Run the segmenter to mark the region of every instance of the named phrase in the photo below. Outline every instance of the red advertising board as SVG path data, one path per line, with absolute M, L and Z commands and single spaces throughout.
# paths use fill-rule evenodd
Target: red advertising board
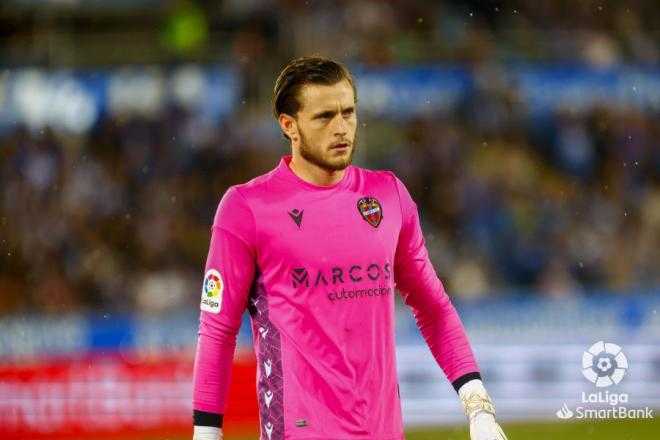
M 143 361 L 123 354 L 89 356 L 10 366 L 0 366 L 0 439 L 55 438 L 125 437 L 135 434 L 192 434 L 192 389 L 191 385 L 193 358 L 189 355 L 169 355 Z M 253 354 L 239 354 L 234 364 L 228 409 L 223 430 L 228 434 L 242 432 L 256 433 L 258 429 L 258 416 L 255 381 L 256 366 Z

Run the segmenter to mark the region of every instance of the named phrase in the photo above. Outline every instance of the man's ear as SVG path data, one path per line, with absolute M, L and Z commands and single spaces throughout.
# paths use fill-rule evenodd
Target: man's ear
M 283 113 L 278 116 L 278 121 L 283 132 L 283 133 L 287 135 L 289 139 L 293 141 L 297 141 L 299 137 L 298 134 L 298 129 L 296 121 L 293 117 L 287 114 Z

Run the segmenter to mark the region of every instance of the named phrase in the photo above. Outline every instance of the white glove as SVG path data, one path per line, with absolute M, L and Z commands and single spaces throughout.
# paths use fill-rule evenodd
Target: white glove
M 473 418 L 470 423 L 470 434 L 471 440 L 507 440 L 506 436 L 492 414 L 484 412 L 478 412 Z
M 222 440 L 223 437 L 221 428 L 205 426 L 194 426 L 194 431 L 193 440 Z
M 459 396 L 466 416 L 470 424 L 470 434 L 471 440 L 506 440 L 508 439 L 495 419 L 495 411 L 491 400 L 481 380 L 475 378 L 462 386 L 459 390 Z

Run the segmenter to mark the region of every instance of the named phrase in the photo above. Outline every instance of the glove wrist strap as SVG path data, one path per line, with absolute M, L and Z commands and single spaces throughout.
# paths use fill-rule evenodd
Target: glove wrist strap
M 472 391 L 464 394 L 461 398 L 461 402 L 463 409 L 468 421 L 472 421 L 477 414 L 483 412 L 490 414 L 494 417 L 495 415 L 495 410 L 490 396 L 486 392 Z

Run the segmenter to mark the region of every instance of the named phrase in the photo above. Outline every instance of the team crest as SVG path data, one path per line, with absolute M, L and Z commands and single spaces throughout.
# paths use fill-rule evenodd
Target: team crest
M 363 197 L 358 201 L 357 206 L 358 210 L 362 216 L 364 220 L 368 222 L 372 227 L 378 227 L 382 219 L 382 207 L 379 201 L 372 197 Z
M 204 280 L 203 287 L 202 298 L 200 306 L 201 310 L 213 313 L 217 313 L 220 311 L 222 304 L 222 296 L 224 285 L 220 274 L 216 269 L 211 269 L 206 272 Z

